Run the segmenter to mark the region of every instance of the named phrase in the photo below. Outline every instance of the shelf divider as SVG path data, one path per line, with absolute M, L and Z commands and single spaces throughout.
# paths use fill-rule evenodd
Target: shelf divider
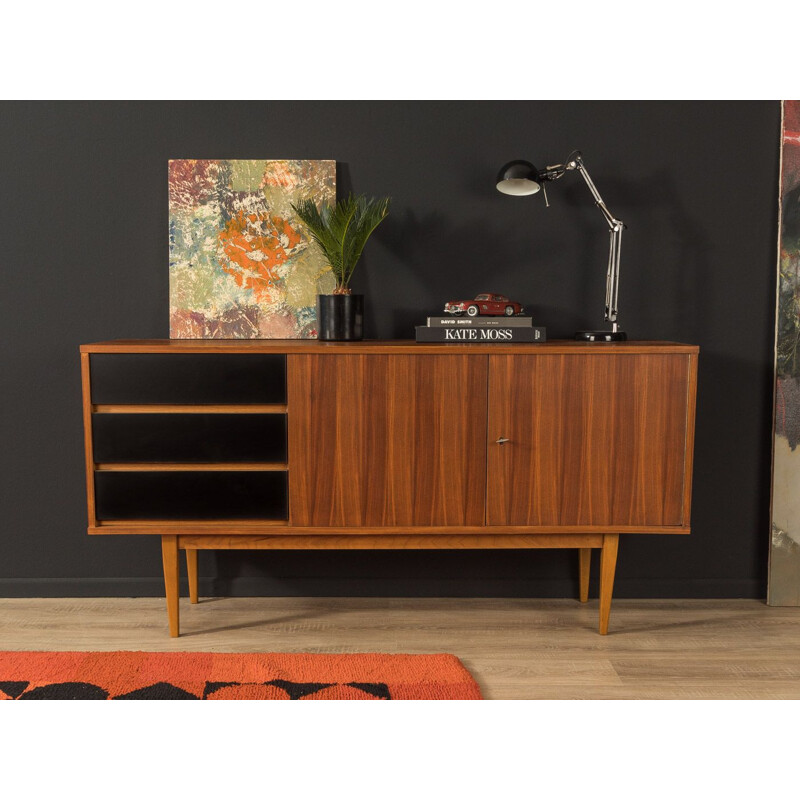
M 287 404 L 93 404 L 92 413 L 103 414 L 262 414 L 287 414 Z
M 95 472 L 231 472 L 242 471 L 249 472 L 288 471 L 288 464 L 284 462 L 190 462 L 186 463 L 172 462 L 103 462 L 94 464 Z

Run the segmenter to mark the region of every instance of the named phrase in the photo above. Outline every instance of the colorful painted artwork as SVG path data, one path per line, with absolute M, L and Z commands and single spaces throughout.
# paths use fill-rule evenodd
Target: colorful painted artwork
M 332 292 L 335 282 L 330 268 L 290 206 L 310 197 L 316 202 L 335 202 L 335 160 L 218 160 L 188 159 L 169 161 L 170 259 L 170 338 L 273 339 L 316 338 L 316 294 Z
M 780 233 L 776 353 L 775 421 L 773 459 L 772 510 L 772 535 L 770 555 L 768 601 L 770 605 L 800 605 L 800 101 L 783 101 Z

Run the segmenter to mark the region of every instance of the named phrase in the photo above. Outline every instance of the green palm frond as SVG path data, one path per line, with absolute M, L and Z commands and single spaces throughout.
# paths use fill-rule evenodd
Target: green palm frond
M 303 200 L 297 205 L 292 204 L 292 208 L 306 226 L 311 238 L 317 243 L 336 276 L 341 270 L 342 256 L 338 241 L 330 226 L 330 210 L 327 206 L 323 205 L 321 214 L 312 200 Z
M 355 199 L 355 207 L 354 224 L 345 243 L 345 264 L 349 266 L 349 271 L 346 276 L 346 284 L 350 280 L 353 270 L 361 255 L 367 241 L 373 232 L 388 214 L 390 198 L 374 199 L 367 199 L 362 196 Z
M 317 244 L 330 265 L 336 280 L 338 290 L 346 290 L 367 241 L 378 225 L 388 214 L 390 198 L 377 199 L 351 195 L 333 205 L 325 203 L 318 208 L 312 200 L 305 200 L 291 206 L 308 229 L 310 235 Z

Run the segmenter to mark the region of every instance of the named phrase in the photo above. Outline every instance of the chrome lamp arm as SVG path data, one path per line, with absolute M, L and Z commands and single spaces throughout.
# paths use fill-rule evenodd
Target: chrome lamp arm
M 557 180 L 567 171 L 578 171 L 589 189 L 598 207 L 609 226 L 610 237 L 606 286 L 605 312 L 604 319 L 612 324 L 611 334 L 615 336 L 621 335 L 618 319 L 618 300 L 622 233 L 626 226 L 622 221 L 613 216 L 605 204 L 589 174 L 579 151 L 573 151 L 564 164 L 547 167 L 538 174 L 541 181 Z M 599 332 L 580 332 L 587 335 L 576 334 L 578 338 L 594 339 Z
M 612 215 L 606 206 L 583 163 L 581 155 L 578 151 L 568 162 L 567 167 L 578 170 L 592 194 L 596 204 L 609 225 L 610 244 L 609 249 L 606 289 L 605 320 L 612 323 L 612 333 L 618 332 L 618 298 L 622 233 L 625 227 L 624 223 Z

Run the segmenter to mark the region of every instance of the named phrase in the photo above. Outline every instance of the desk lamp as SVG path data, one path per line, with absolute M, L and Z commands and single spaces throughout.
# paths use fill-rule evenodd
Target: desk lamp
M 560 178 L 568 171 L 578 171 L 587 185 L 595 201 L 609 226 L 610 240 L 606 287 L 605 314 L 604 319 L 612 325 L 611 331 L 580 331 L 575 334 L 575 338 L 583 341 L 600 342 L 623 341 L 627 339 L 626 333 L 619 328 L 618 315 L 618 296 L 621 244 L 622 232 L 626 225 L 610 213 L 590 177 L 584 165 L 581 153 L 576 150 L 571 153 L 563 164 L 559 164 L 539 170 L 531 163 L 523 160 L 511 161 L 503 167 L 498 174 L 496 187 L 500 192 L 515 196 L 533 195 L 542 188 L 547 208 L 549 206 L 545 184 Z

